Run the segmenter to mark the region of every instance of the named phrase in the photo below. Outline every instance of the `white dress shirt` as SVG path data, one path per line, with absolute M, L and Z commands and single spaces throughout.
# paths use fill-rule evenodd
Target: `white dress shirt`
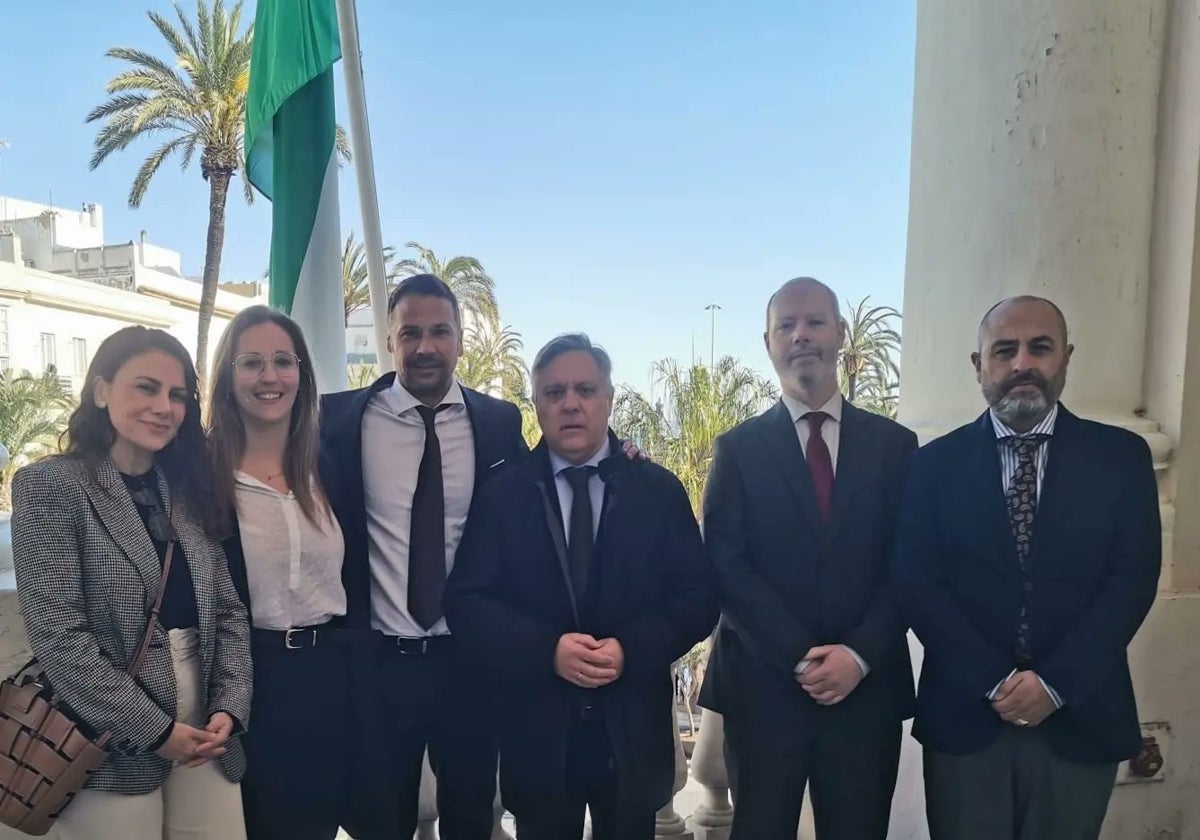
M 1011 437 L 1024 437 L 1037 434 L 1053 436 L 1058 410 L 1057 402 L 1044 419 L 1028 432 L 1022 434 L 1013 430 L 998 417 L 993 409 L 989 411 L 997 441 L 1001 463 L 1002 488 L 1006 494 L 1018 467 L 1018 457 L 1015 448 L 1003 443 L 1003 439 Z M 1035 457 L 1037 472 L 1037 491 L 1040 498 L 1049 448 L 1049 441 L 1044 441 L 1038 445 Z
M 603 447 L 583 464 L 575 465 L 551 451 L 549 455 L 561 510 L 565 541 L 570 544 L 571 511 L 574 495 L 573 491 L 564 474 L 566 469 L 576 466 L 587 466 L 598 467 L 599 463 L 609 454 L 610 444 L 606 441 Z M 604 495 L 604 485 L 597 470 L 589 477 L 588 489 L 591 502 L 593 523 L 593 539 L 597 534 L 601 518 Z
M 427 630 L 414 619 L 408 609 L 408 556 L 413 498 L 425 443 L 425 425 L 416 407 L 422 403 L 396 380 L 391 387 L 374 395 L 364 414 L 362 432 L 362 468 L 368 536 L 368 553 L 371 578 L 371 627 L 388 635 L 411 637 L 448 634 L 449 630 L 444 618 Z M 434 421 L 441 449 L 445 511 L 446 567 L 449 575 L 464 528 L 474 489 L 475 457 L 473 431 L 460 386 L 455 382 L 441 402 L 449 407 L 437 412 Z
M 843 398 L 840 392 L 836 393 L 819 408 L 812 408 L 786 394 L 782 394 L 782 400 L 795 425 L 803 453 L 807 460 L 808 445 L 812 432 L 812 421 L 804 416 L 815 411 L 824 412 L 827 416 L 821 427 L 820 434 L 828 449 L 835 478 L 840 440 L 840 433 L 843 405 Z M 853 649 L 846 645 L 841 645 L 856 661 L 864 677 L 869 673 L 869 666 Z M 812 662 L 803 658 L 794 669 L 796 674 L 802 674 Z
M 997 415 L 994 410 L 989 411 L 996 437 L 1001 466 L 1002 488 L 1006 494 L 1018 469 L 1018 457 L 1015 449 L 1002 441 L 1007 437 L 1024 437 L 1036 434 L 1043 434 L 1053 436 L 1058 410 L 1057 402 L 1044 419 L 1026 433 L 1019 433 L 1007 426 Z M 1036 478 L 1039 507 L 1050 441 L 1043 441 L 1038 447 L 1035 455 L 1037 474 Z M 1039 681 L 1057 709 L 1062 707 L 1063 703 L 1060 695 L 1039 676 Z M 987 699 L 992 700 L 1006 681 L 1018 672 L 1015 668 L 987 695 Z
M 319 527 L 307 518 L 293 492 L 281 493 L 248 474 L 238 471 L 234 473 L 238 524 L 252 607 L 253 626 L 260 629 L 280 630 L 321 625 L 346 612 L 346 596 L 341 577 L 344 548 L 342 532 L 335 517 L 318 515 Z
M 819 408 L 812 408 L 786 394 L 781 397 L 794 422 L 804 455 L 807 460 L 808 444 L 812 429 L 811 420 L 803 419 L 805 414 L 815 411 L 820 411 L 828 415 L 821 428 L 821 435 L 828 448 L 834 473 L 836 475 L 840 438 L 840 432 L 843 409 L 843 397 L 839 391 Z

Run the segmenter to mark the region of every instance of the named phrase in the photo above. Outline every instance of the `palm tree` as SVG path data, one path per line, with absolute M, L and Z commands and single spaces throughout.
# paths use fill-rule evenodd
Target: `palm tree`
M 521 335 L 507 326 L 500 327 L 486 322 L 481 325 L 467 325 L 464 336 L 464 353 L 457 366 L 456 377 L 466 386 L 487 392 L 497 393 L 504 398 L 512 400 L 524 397 L 528 370 L 521 353 L 523 346 Z
M 377 365 L 369 363 L 356 363 L 348 365 L 348 370 L 347 370 L 348 388 L 353 389 L 358 389 L 367 387 L 379 378 L 379 374 Z
M 166 140 L 143 161 L 132 183 L 128 197 L 129 207 L 139 207 L 155 174 L 167 159 L 179 154 L 181 169 L 188 170 L 198 151 L 200 174 L 209 185 L 209 207 L 196 348 L 197 370 L 203 382 L 207 369 L 208 334 L 217 290 L 224 239 L 227 194 L 234 175 L 238 174 L 244 163 L 243 137 L 246 94 L 249 80 L 253 23 L 240 33 L 242 2 L 238 0 L 228 12 L 222 0 L 197 0 L 194 21 L 176 4 L 178 27 L 153 10 L 146 13 L 172 52 L 169 61 L 133 47 L 113 47 L 105 54 L 131 66 L 107 82 L 106 91 L 110 98 L 87 114 L 87 122 L 104 121 L 94 141 L 95 150 L 88 166 L 94 170 L 113 153 L 123 150 L 139 139 L 155 136 Z M 347 136 L 339 127 L 335 141 L 341 160 L 349 158 Z M 248 203 L 254 200 L 251 185 L 243 179 L 243 195 Z
M 128 198 L 129 207 L 139 207 L 152 179 L 167 158 L 181 154 L 181 168 L 188 169 L 198 149 L 200 174 L 209 184 L 209 214 L 200 305 L 196 361 L 202 379 L 207 369 L 207 341 L 217 287 L 224 236 L 226 199 L 231 181 L 243 164 L 242 136 L 254 24 L 241 33 L 241 0 L 227 14 L 222 0 L 213 0 L 211 10 L 204 0 L 197 0 L 194 22 L 176 5 L 179 28 L 153 10 L 146 13 L 170 48 L 174 65 L 145 51 L 127 47 L 113 47 L 106 55 L 132 65 L 105 85 L 110 98 L 87 114 L 87 122 L 105 121 L 95 139 L 95 150 L 89 165 L 94 170 L 111 155 L 143 137 L 165 135 L 165 142 L 144 160 L 133 181 Z M 242 181 L 247 202 L 253 200 L 249 184 Z
M 64 390 L 56 374 L 51 372 L 35 377 L 26 370 L 18 374 L 10 373 L 0 377 L 0 443 L 8 450 L 9 462 L 0 473 L 0 506 L 8 508 L 10 480 L 16 469 L 37 455 L 52 449 L 58 435 L 64 430 L 67 416 L 74 403 L 73 397 Z
M 644 395 L 626 386 L 622 388 L 615 402 L 613 424 L 619 433 L 628 436 L 652 457 L 679 477 L 689 495 L 694 510 L 698 515 L 711 463 L 715 440 L 720 434 L 760 412 L 767 403 L 777 397 L 776 387 L 731 356 L 725 356 L 713 368 L 700 364 L 684 367 L 675 359 L 663 359 L 653 366 L 653 386 L 662 398 L 652 404 Z
M 901 346 L 901 337 L 891 323 L 901 318 L 900 312 L 889 306 L 869 306 L 869 295 L 855 305 L 849 305 L 849 316 L 846 320 L 846 341 L 840 354 L 838 371 L 839 385 L 848 400 L 867 410 L 894 417 L 898 396 L 899 370 L 897 362 Z
M 537 418 L 536 409 L 530 397 L 524 395 L 518 399 L 513 400 L 520 410 L 522 422 L 522 435 L 530 449 L 534 448 L 538 443 L 541 437 L 541 429 Z
M 494 282 L 476 258 L 467 256 L 455 256 L 443 263 L 432 250 L 416 242 L 407 242 L 405 247 L 417 251 L 417 257 L 400 260 L 395 266 L 395 278 L 402 278 L 418 274 L 431 274 L 440 278 L 454 291 L 464 311 L 486 322 L 498 324 L 499 314 Z
M 344 295 L 344 314 L 346 326 L 351 314 L 370 305 L 370 296 L 365 248 L 365 243 L 356 241 L 354 232 L 352 230 L 346 237 L 341 261 L 343 277 Z M 392 270 L 391 265 L 395 258 L 395 249 L 385 245 L 383 252 L 385 271 L 390 278 Z

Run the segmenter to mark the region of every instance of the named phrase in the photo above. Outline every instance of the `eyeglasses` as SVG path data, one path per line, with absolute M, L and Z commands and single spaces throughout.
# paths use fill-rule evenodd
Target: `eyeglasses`
M 289 377 L 297 374 L 300 366 L 300 359 L 295 353 L 281 351 L 268 358 L 258 353 L 243 353 L 236 356 L 232 363 L 238 375 L 247 379 L 256 379 L 262 376 L 269 361 L 278 376 L 283 377 Z
M 131 491 L 132 498 L 138 505 L 149 509 L 149 514 L 147 518 L 148 529 L 154 540 L 163 543 L 169 543 L 177 540 L 176 532 L 170 520 L 163 512 L 157 492 L 147 486 L 143 486 Z

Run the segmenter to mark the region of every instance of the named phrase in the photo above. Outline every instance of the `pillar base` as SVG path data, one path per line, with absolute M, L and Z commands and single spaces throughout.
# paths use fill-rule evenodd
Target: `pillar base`
M 731 814 L 729 823 L 714 825 L 702 823 L 703 818 L 698 813 L 687 820 L 686 825 L 691 832 L 694 840 L 729 840 L 731 829 Z

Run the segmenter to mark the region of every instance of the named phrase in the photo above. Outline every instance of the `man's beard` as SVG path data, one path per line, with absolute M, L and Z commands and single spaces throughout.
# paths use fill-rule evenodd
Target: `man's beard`
M 1019 396 L 1011 394 L 1004 394 L 992 407 L 999 419 L 1006 425 L 1013 428 L 1030 428 L 1036 425 L 1048 415 L 1051 407 L 1044 393 L 1040 391 L 1034 396 Z
M 1029 429 L 1041 422 L 1056 404 L 1065 384 L 1065 377 L 1061 371 L 1048 381 L 1039 375 L 1023 375 L 1007 380 L 999 385 L 985 386 L 984 395 L 997 417 L 1006 425 L 1015 429 Z M 1037 389 L 1036 394 L 1012 393 L 1015 387 L 1023 384 L 1033 384 Z
M 417 398 L 434 397 L 440 398 L 448 391 L 453 379 L 453 372 L 447 370 L 446 364 L 432 365 L 421 365 L 411 363 L 404 365 L 402 383 L 407 391 Z M 436 379 L 423 382 L 409 374 L 419 371 L 429 371 L 434 369 L 439 373 Z

